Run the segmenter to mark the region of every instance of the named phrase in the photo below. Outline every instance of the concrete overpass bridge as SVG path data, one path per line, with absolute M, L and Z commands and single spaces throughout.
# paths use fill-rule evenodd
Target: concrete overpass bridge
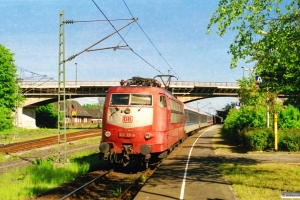
M 171 81 L 170 86 L 168 90 L 174 94 L 178 99 L 185 103 L 195 101 L 203 98 L 218 97 L 236 97 L 238 96 L 237 92 L 239 88 L 238 82 L 201 82 L 179 81 Z M 24 81 L 20 83 L 23 93 L 27 100 L 23 104 L 24 107 L 35 107 L 49 103 L 54 102 L 58 100 L 58 81 L 51 81 L 43 83 L 32 82 L 28 81 Z M 82 97 L 105 97 L 109 88 L 113 86 L 120 86 L 120 81 L 67 81 L 65 84 L 66 99 L 73 98 L 71 99 Z
M 36 123 L 35 121 L 36 117 L 35 108 L 39 106 L 58 101 L 58 81 L 48 81 L 43 83 L 39 82 L 23 81 L 19 83 L 26 100 L 18 110 L 16 122 L 17 126 L 27 128 L 36 128 Z M 168 90 L 174 94 L 180 100 L 185 103 L 194 101 L 205 98 L 216 97 L 238 97 L 237 92 L 240 86 L 235 82 L 200 82 L 178 81 L 171 81 L 170 86 Z M 81 97 L 106 97 L 107 91 L 110 87 L 120 85 L 120 81 L 67 81 L 65 84 L 65 89 L 66 99 L 73 99 Z

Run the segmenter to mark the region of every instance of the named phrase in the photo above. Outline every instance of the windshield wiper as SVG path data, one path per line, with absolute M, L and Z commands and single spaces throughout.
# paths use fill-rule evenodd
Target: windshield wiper
M 120 110 L 119 109 L 117 106 L 117 105 L 112 104 L 112 106 L 114 106 L 116 111 Z
M 147 103 L 143 104 L 138 110 L 139 112 L 143 106 L 148 104 Z
M 115 110 L 115 111 L 111 113 L 111 116 L 118 111 L 119 111 L 119 108 L 115 105 L 111 105 L 114 106 Z

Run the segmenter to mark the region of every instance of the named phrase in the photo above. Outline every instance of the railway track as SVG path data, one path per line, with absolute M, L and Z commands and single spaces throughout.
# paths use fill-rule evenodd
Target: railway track
M 58 136 L 53 136 L 49 137 L 43 138 L 33 140 L 15 143 L 11 144 L 3 145 L 0 146 L 0 152 L 7 154 L 9 154 L 21 152 L 40 148 L 49 146 L 56 145 L 58 141 Z M 68 143 L 79 140 L 88 138 L 97 137 L 101 136 L 101 130 L 99 129 L 90 129 L 92 130 L 87 130 L 71 133 L 66 134 L 66 138 Z M 59 136 L 62 138 L 63 140 L 63 136 Z
M 97 171 L 86 174 L 69 183 L 67 183 L 59 187 L 49 191 L 39 196 L 36 198 L 40 200 L 49 199 L 58 199 L 62 200 L 67 199 L 109 199 L 122 200 L 133 199 L 145 182 L 154 172 L 157 168 L 152 169 L 148 169 L 144 171 L 140 172 L 130 173 L 126 173 L 116 172 L 112 170 L 106 171 Z

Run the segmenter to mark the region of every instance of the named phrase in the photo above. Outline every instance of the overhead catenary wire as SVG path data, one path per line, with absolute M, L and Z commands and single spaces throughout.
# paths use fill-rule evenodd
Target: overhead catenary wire
M 134 25 L 133 23 L 132 27 L 131 25 L 129 29 L 124 36 L 124 39 L 130 31 Z M 118 45 L 119 46 L 121 44 L 122 40 L 121 40 Z
M 64 23 L 69 24 L 84 22 L 100 22 L 115 21 L 129 21 L 133 19 L 111 19 L 109 20 L 65 20 Z
M 35 82 L 37 83 L 30 85 L 32 87 L 27 88 L 24 90 L 22 90 L 23 95 L 24 94 L 27 93 L 40 86 L 46 83 L 47 82 L 54 81 L 54 79 L 52 78 L 47 79 L 42 82 L 41 82 L 44 78 L 44 77 L 39 80 Z
M 50 77 L 46 76 L 48 75 L 43 75 L 24 69 L 20 67 L 17 68 L 20 70 L 20 74 L 18 80 L 21 82 L 25 80 L 34 80 L 36 81 L 28 86 L 31 86 L 27 88 L 22 91 L 23 94 L 29 92 L 35 88 L 42 85 L 47 82 L 54 81 L 54 79 Z M 27 75 L 26 77 L 25 72 L 30 74 L 28 77 Z
M 178 78 L 179 80 L 180 78 L 175 71 L 166 60 L 164 57 L 157 48 L 151 40 L 143 29 L 137 21 L 136 22 L 136 23 L 145 35 L 149 41 L 151 43 L 158 53 L 162 58 L 165 62 L 176 75 Z M 123 0 L 124 3 L 131 16 L 133 17 L 133 15 L 126 3 L 125 0 Z
M 18 68 L 20 72 L 19 78 L 22 80 L 23 79 L 33 79 L 47 76 L 45 75 L 43 75 L 27 70 L 20 67 L 18 67 Z M 26 74 L 27 73 L 30 75 L 26 76 Z
M 133 53 L 145 62 L 154 69 L 160 73 L 163 74 L 163 73 L 151 64 L 137 53 L 132 49 L 121 35 L 114 26 L 108 19 L 107 17 L 96 3 L 94 0 L 92 0 L 95 5 L 102 14 L 110 24 L 117 33 L 122 40 L 130 49 Z
M 66 62 L 72 60 L 79 55 L 85 52 L 87 52 L 93 47 L 100 43 L 106 39 L 110 37 L 116 33 L 118 33 L 120 35 L 118 31 L 122 30 L 123 29 L 131 24 L 135 21 L 138 19 L 136 19 L 135 18 L 131 20 L 133 21 L 129 23 L 117 30 L 115 28 L 115 32 L 112 33 L 100 40 L 87 48 L 76 54 L 71 56 L 66 60 L 63 62 Z M 126 44 L 128 45 L 127 42 Z
M 129 46 L 125 45 L 126 46 L 121 46 L 117 45 L 119 46 L 109 47 L 103 48 L 93 49 L 87 50 L 89 52 L 93 51 L 104 50 L 113 49 L 115 52 L 116 49 L 123 50 L 131 50 L 129 48 L 125 48 Z

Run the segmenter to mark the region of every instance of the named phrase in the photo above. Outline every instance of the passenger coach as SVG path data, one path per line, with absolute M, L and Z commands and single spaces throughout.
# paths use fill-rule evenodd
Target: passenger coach
M 198 131 L 199 129 L 204 128 L 213 124 L 213 117 L 212 115 L 185 105 L 185 132 L 190 135 Z

